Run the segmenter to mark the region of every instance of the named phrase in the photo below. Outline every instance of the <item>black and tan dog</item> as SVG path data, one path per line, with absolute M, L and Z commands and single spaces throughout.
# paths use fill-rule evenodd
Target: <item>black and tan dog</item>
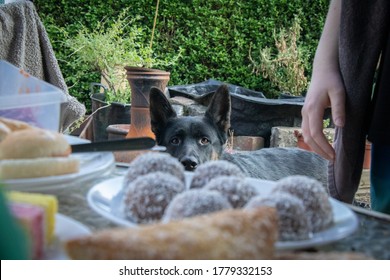
M 170 103 L 163 93 L 158 88 L 152 88 L 150 95 L 150 109 L 152 130 L 155 134 L 158 145 L 165 146 L 170 154 L 178 159 L 189 172 L 196 169 L 198 165 L 210 160 L 223 159 L 234 163 L 241 168 L 244 173 L 251 177 L 270 180 L 276 180 L 291 175 L 305 175 L 315 178 L 320 181 L 326 186 L 327 170 L 327 161 L 315 154 L 298 148 L 265 148 L 255 151 L 227 153 L 225 150 L 230 124 L 231 101 L 227 86 L 221 85 L 212 98 L 204 115 L 200 116 L 192 116 L 178 117 Z

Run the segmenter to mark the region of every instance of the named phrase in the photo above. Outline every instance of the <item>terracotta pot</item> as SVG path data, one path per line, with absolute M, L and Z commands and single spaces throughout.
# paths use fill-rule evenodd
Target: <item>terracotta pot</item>
M 125 66 L 126 71 L 129 72 L 166 72 L 164 71 L 163 71 L 159 69 L 148 68 L 144 67 L 130 66 Z
M 170 73 L 165 71 L 154 69 L 138 67 L 130 67 L 126 66 L 125 69 L 127 70 L 126 75 L 128 81 L 130 85 L 132 94 L 131 97 L 131 102 L 132 106 L 137 107 L 149 108 L 149 94 L 151 87 L 158 87 L 164 92 L 170 78 Z
M 126 76 L 131 88 L 131 108 L 130 112 L 132 121 L 129 131 L 125 138 L 139 137 L 144 136 L 155 138 L 154 134 L 151 130 L 150 122 L 149 103 L 149 92 L 152 87 L 156 87 L 164 92 L 170 78 L 170 73 L 162 70 L 138 67 L 125 66 L 127 76 Z
M 131 126 L 130 124 L 112 124 L 114 125 L 110 125 L 107 127 L 108 139 L 111 140 L 124 139 L 128 133 Z M 116 151 L 118 152 L 113 152 L 115 159 L 116 162 L 130 163 L 133 160 L 138 156 L 146 152 L 144 151 Z
M 371 159 L 371 143 L 367 141 L 366 140 L 365 148 L 365 152 L 363 165 L 363 169 L 370 169 Z
M 108 139 L 111 140 L 124 139 L 126 136 L 129 130 L 130 126 L 130 124 L 111 124 L 113 125 L 109 125 L 106 130 L 108 134 Z

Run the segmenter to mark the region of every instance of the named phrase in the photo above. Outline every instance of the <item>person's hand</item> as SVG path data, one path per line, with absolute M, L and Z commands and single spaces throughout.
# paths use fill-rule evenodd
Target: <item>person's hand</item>
M 311 81 L 302 111 L 302 132 L 305 142 L 311 147 L 313 151 L 317 153 L 326 159 L 331 160 L 335 160 L 335 151 L 326 138 L 323 131 L 323 121 L 324 113 L 327 108 L 331 107 L 332 117 L 335 125 L 340 127 L 344 126 L 345 120 L 345 92 L 341 77 L 338 71 L 323 71 L 320 73 L 314 73 Z

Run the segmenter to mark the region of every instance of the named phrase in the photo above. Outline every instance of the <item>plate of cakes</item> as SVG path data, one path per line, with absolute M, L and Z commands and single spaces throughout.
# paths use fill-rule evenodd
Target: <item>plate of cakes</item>
M 6 194 L 11 214 L 20 225 L 26 237 L 28 246 L 27 250 L 29 259 L 40 260 L 69 259 L 63 248 L 63 243 L 70 239 L 83 237 L 89 235 L 91 232 L 85 225 L 71 218 L 57 212 L 58 208 L 58 202 L 55 196 L 47 194 L 30 193 L 14 191 L 8 191 Z
M 279 250 L 289 250 L 316 247 L 334 242 L 349 236 L 358 228 L 358 219 L 352 210 L 344 204 L 329 197 L 325 187 L 317 180 L 301 175 L 289 176 L 276 181 L 270 181 L 246 177 L 238 167 L 231 163 L 223 160 L 210 161 L 201 165 L 193 172 L 186 172 L 181 164 L 176 159 L 165 153 L 146 153 L 139 156 L 130 163 L 126 176 L 108 179 L 94 186 L 89 192 L 87 196 L 88 203 L 92 209 L 104 217 L 121 226 L 128 227 L 137 227 L 142 225 L 163 224 L 180 221 L 231 209 L 239 209 L 243 211 L 249 211 L 263 207 L 270 207 L 276 210 L 278 218 L 278 231 L 275 248 Z

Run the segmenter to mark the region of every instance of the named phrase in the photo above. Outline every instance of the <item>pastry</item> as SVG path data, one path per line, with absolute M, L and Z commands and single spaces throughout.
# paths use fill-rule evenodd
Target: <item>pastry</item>
M 85 237 L 78 238 L 65 242 L 65 249 L 71 259 L 84 259 L 88 260 L 99 259 L 149 260 L 156 259 L 166 260 L 171 259 L 211 260 L 232 259 L 272 259 L 274 255 L 274 243 L 277 238 L 277 215 L 274 208 L 263 207 L 252 210 L 232 209 L 167 223 L 159 223 L 141 226 L 134 228 L 119 228 L 104 230 Z

